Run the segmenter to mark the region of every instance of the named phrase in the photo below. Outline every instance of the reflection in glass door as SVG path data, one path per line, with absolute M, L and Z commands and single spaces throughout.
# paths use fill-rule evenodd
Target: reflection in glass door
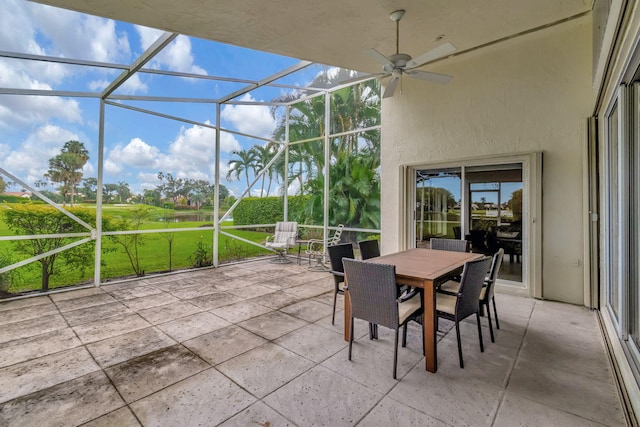
M 523 230 L 523 192 L 522 169 L 521 164 L 478 166 L 465 168 L 465 178 L 468 194 L 468 228 L 467 239 L 471 241 L 472 252 L 494 255 L 501 247 L 505 253 L 502 266 L 498 277 L 502 279 L 521 283 L 523 279 L 523 263 L 524 255 L 523 250 L 526 246 Z
M 498 278 L 521 286 L 523 282 L 523 268 L 527 244 L 523 227 L 523 172 L 522 163 L 506 164 L 439 169 L 425 169 L 416 171 L 415 214 L 416 247 L 430 247 L 429 242 L 432 237 L 469 240 L 473 252 L 481 253 L 491 256 L 501 248 L 506 252 Z
M 461 239 L 461 211 L 460 207 L 461 171 L 459 167 L 452 169 L 441 169 L 436 171 L 420 170 L 416 172 L 416 203 L 415 220 L 417 247 L 428 247 L 428 243 L 431 237 L 450 238 Z

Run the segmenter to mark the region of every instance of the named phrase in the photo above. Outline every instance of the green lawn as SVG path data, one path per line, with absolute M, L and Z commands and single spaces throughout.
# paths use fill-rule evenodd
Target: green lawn
M 143 234 L 142 241 L 138 248 L 139 264 L 145 274 L 170 271 L 169 252 L 169 236 L 173 238 L 172 245 L 171 270 L 190 268 L 194 265 L 194 254 L 200 241 L 210 259 L 212 255 L 213 230 L 204 230 L 150 234 Z M 135 274 L 125 250 L 105 235 L 103 242 L 101 273 L 102 280 L 131 276 Z M 272 254 L 272 252 L 220 234 L 219 239 L 219 259 L 221 263 L 255 256 Z M 56 263 L 56 270 L 49 283 L 50 288 L 65 286 L 94 281 L 94 260 L 82 269 L 69 267 L 60 262 Z M 16 269 L 8 291 L 19 292 L 41 289 L 41 267 L 38 261 Z M 168 224 L 157 219 L 176 214 L 176 216 L 193 215 L 194 211 L 176 211 L 158 208 L 153 208 L 147 221 L 142 224 L 140 229 L 151 230 L 162 230 L 168 227 L 175 228 L 195 228 L 212 224 L 203 222 L 172 222 Z M 106 205 L 103 211 L 104 217 L 114 219 L 131 218 L 132 207 Z M 229 233 L 254 242 L 262 243 L 269 233 L 241 230 L 225 230 Z M 27 256 L 12 251 L 14 243 L 0 240 L 0 253 L 5 260 L 8 256 L 12 262 L 17 262 Z M 7 227 L 0 209 L 0 235 L 14 235 Z M 234 225 L 227 221 L 222 225 Z

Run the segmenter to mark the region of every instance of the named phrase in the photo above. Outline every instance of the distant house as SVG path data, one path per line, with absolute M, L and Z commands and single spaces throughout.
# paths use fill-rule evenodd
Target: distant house
M 22 191 L 18 192 L 5 192 L 1 194 L 3 195 L 19 197 L 27 198 L 27 199 L 31 198 L 32 194 L 31 192 L 27 191 Z

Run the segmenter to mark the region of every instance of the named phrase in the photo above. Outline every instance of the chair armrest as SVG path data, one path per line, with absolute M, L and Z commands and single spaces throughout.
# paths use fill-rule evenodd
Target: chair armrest
M 335 276 L 341 277 L 345 277 L 345 274 L 342 272 L 334 271 L 332 270 L 329 272 Z
M 266 243 L 273 241 L 275 237 L 275 235 L 270 235 L 272 236 L 267 236 L 265 242 Z
M 313 254 L 317 253 L 324 252 L 325 241 L 323 240 L 315 240 L 313 239 L 309 241 L 306 252 L 308 254 Z
M 403 302 L 407 301 L 412 298 L 416 295 L 420 293 L 418 288 L 412 288 L 407 292 L 403 294 L 398 298 L 398 302 Z

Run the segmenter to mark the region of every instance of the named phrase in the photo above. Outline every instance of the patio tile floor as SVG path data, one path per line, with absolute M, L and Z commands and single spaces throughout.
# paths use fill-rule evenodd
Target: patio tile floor
M 347 361 L 347 343 L 342 339 L 343 298 L 339 295 L 334 326 L 331 322 L 333 280 L 328 273 L 306 271 L 306 265 L 276 265 L 260 260 L 230 266 L 138 280 L 0 303 L 0 426 L 192 426 L 315 426 L 441 426 L 452 425 L 497 426 L 525 425 L 570 426 L 625 425 L 625 420 L 595 313 L 581 307 L 502 294 L 496 295 L 500 325 L 493 344 L 484 318 L 485 353 L 479 351 L 475 321 L 464 321 L 461 328 L 465 369 L 459 369 L 455 333 L 451 333 L 451 323 L 442 322 L 438 353 L 439 371 L 435 374 L 425 372 L 419 325 L 410 324 L 407 347 L 398 349 L 398 381 L 392 378 L 393 332 L 380 327 L 378 341 L 369 341 L 367 322 L 355 322 L 353 361 Z

